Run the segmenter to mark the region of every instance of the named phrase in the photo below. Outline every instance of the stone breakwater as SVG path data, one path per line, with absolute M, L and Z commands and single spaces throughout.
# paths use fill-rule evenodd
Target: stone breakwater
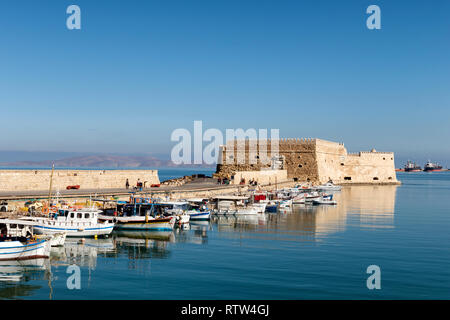
M 126 181 L 128 180 L 131 188 L 137 185 L 138 180 L 143 183 L 143 187 L 148 187 L 152 184 L 159 184 L 160 182 L 157 170 L 64 170 L 56 169 L 53 174 L 52 183 L 52 190 L 65 190 L 67 186 L 79 185 L 81 189 L 102 189 L 125 188 Z M 51 170 L 0 170 L 0 191 L 25 191 L 32 190 L 36 191 L 43 190 L 49 190 L 51 173 Z

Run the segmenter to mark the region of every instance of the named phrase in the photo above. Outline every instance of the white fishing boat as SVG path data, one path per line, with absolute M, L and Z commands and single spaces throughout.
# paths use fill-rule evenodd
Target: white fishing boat
M 330 181 L 325 184 L 317 186 L 316 188 L 317 190 L 326 191 L 339 191 L 341 190 L 341 186 L 335 185 Z
M 319 192 L 315 191 L 304 194 L 306 195 L 305 196 L 305 201 L 308 202 L 313 202 L 315 200 L 319 200 L 322 196 Z
M 120 230 L 173 230 L 175 224 L 177 220 L 175 216 L 163 217 L 157 217 L 147 216 L 145 221 L 118 221 L 116 224 L 116 228 Z
M 43 239 L 35 239 L 32 234 L 30 229 L 31 223 L 19 220 L 0 219 L 0 261 L 13 260 L 20 260 L 33 259 L 48 258 L 50 254 L 50 241 Z M 21 230 L 20 234 L 15 231 Z
M 219 215 L 234 215 L 232 216 L 241 215 L 254 215 L 259 213 L 259 209 L 249 204 L 249 196 L 238 196 L 226 195 L 224 196 L 218 196 L 215 198 L 217 202 L 216 205 L 216 209 L 215 213 Z
M 174 216 L 176 219 L 176 223 L 179 224 L 185 224 L 189 223 L 191 215 L 186 213 L 189 207 L 189 203 L 184 201 L 166 201 L 164 202 L 159 202 L 154 204 L 158 207 L 159 207 L 160 211 L 162 212 L 164 216 Z
M 333 200 L 333 196 L 331 195 L 327 196 L 324 196 L 318 199 L 313 200 L 313 204 L 316 205 L 336 205 L 337 203 L 337 201 Z
M 210 217 L 211 213 L 208 209 L 205 203 L 205 199 L 200 198 L 192 199 L 185 200 L 190 203 L 189 204 L 189 209 L 185 212 L 190 215 L 190 221 L 205 221 L 210 220 Z
M 66 234 L 65 232 L 61 232 L 61 233 L 50 234 L 46 235 L 44 234 L 36 235 L 36 238 L 39 239 L 45 239 L 49 241 L 52 248 L 53 247 L 64 246 L 66 238 Z
M 292 201 L 293 203 L 292 199 L 288 199 L 290 200 L 282 200 L 280 203 L 279 208 L 283 209 L 288 208 L 290 208 L 292 205 Z
M 202 211 L 190 210 L 186 212 L 186 213 L 190 215 L 190 221 L 203 221 L 210 220 L 211 211 Z
M 263 202 L 261 201 L 257 203 L 253 203 L 252 207 L 259 213 L 265 213 L 267 204 L 267 202 Z
M 49 218 L 43 217 L 39 217 L 27 218 L 37 223 L 33 226 L 34 233 L 39 234 L 52 235 L 64 232 L 67 237 L 88 237 L 105 235 L 109 235 L 112 231 L 114 227 L 114 223 L 108 222 L 99 222 L 98 219 L 99 210 L 92 208 L 85 208 L 87 209 L 69 210 L 63 209 L 59 210 L 50 217 Z
M 294 205 L 301 204 L 305 204 L 306 201 L 305 196 L 304 194 L 301 194 L 292 199 L 292 204 Z

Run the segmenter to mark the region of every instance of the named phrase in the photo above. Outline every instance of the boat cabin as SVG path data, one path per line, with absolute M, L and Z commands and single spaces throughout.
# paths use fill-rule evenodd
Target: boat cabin
M 29 237 L 33 236 L 32 227 L 34 223 L 27 221 L 16 220 L 6 219 L 0 219 L 0 241 L 15 239 L 17 240 L 18 238 L 23 239 L 29 238 Z
M 57 226 L 71 225 L 76 226 L 87 226 L 98 223 L 98 214 L 100 211 L 96 209 L 83 209 L 73 210 L 65 209 L 61 209 L 56 212 L 52 214 L 51 219 L 46 221 L 50 224 Z

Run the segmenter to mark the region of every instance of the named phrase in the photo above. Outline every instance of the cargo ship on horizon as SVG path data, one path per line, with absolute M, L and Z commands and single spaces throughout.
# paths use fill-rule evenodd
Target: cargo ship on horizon
M 408 160 L 404 168 L 404 171 L 407 172 L 418 172 L 422 171 L 422 168 L 420 166 L 413 162 Z
M 427 172 L 442 171 L 443 169 L 443 167 L 437 163 L 434 163 L 430 161 L 429 161 L 425 164 L 424 171 Z

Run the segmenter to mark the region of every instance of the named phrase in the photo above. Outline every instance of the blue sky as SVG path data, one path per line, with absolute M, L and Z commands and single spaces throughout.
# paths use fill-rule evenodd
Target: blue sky
M 71 0 L 37 1 L 1 0 L 0 5 L 0 105 L 3 120 L 0 129 L 0 150 L 78 152 L 169 153 L 174 143 L 170 141 L 170 133 L 177 128 L 193 129 L 193 120 L 202 120 L 204 128 L 279 128 L 281 137 L 313 137 L 344 142 L 350 151 L 372 149 L 397 152 L 398 157 L 422 160 L 429 158 L 446 163 L 450 158 L 449 138 L 450 134 L 450 1 L 252 1 L 248 0 L 206 1 L 93 1 Z M 82 30 L 66 29 L 66 9 L 71 3 L 81 7 Z M 380 5 L 382 30 L 366 29 L 366 8 L 372 4 Z

